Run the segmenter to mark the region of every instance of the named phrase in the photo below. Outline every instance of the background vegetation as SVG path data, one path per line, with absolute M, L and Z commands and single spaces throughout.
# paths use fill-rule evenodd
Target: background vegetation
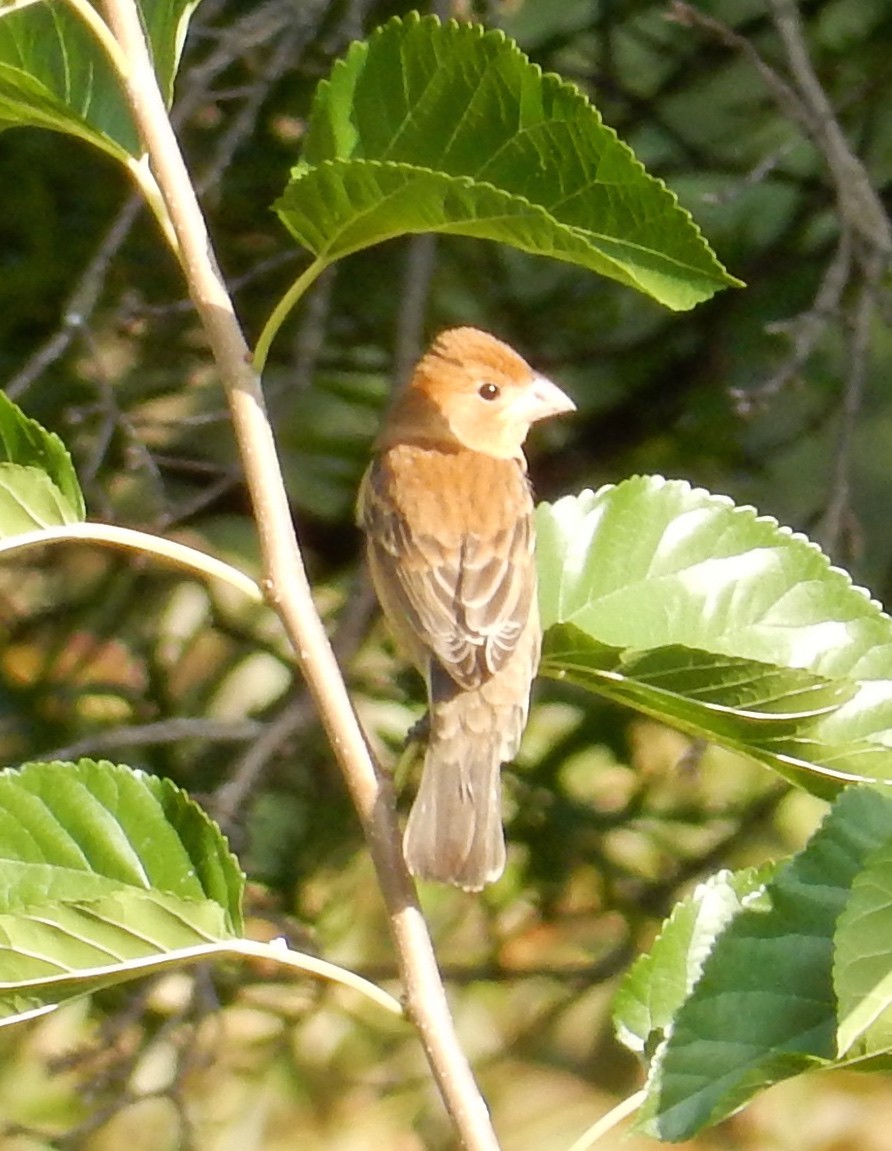
M 399 241 L 347 260 L 325 277 L 273 347 L 267 389 L 315 585 L 372 739 L 391 758 L 422 705 L 415 677 L 398 669 L 360 569 L 352 500 L 386 396 L 432 333 L 448 323 L 478 323 L 509 340 L 576 397 L 581 414 L 538 436 L 531 470 L 544 499 L 645 471 L 686 478 L 809 532 L 881 598 L 888 594 L 892 545 L 886 525 L 890 425 L 888 307 L 878 282 L 889 233 L 881 198 L 890 185 L 892 17 L 885 4 L 851 0 L 803 6 L 808 48 L 822 89 L 808 89 L 784 38 L 783 4 L 713 4 L 706 15 L 677 5 L 527 1 L 472 13 L 506 29 L 535 60 L 581 86 L 646 165 L 678 191 L 726 265 L 749 285 L 680 316 L 591 274 L 474 240 Z M 790 852 L 814 826 L 820 808 L 759 767 L 555 684 L 543 684 L 521 761 L 506 774 L 512 864 L 505 880 L 480 898 L 431 889 L 425 899 L 466 1047 L 477 1067 L 506 1149 L 563 1146 L 638 1079 L 634 1064 L 613 1042 L 607 1013 L 616 978 L 689 884 L 721 863 L 737 866 Z M 385 982 L 391 953 L 361 834 L 274 621 L 178 576 L 93 550 L 72 548 L 1 570 L 0 753 L 4 762 L 85 754 L 119 758 L 172 778 L 202 798 L 227 831 L 254 881 L 248 910 L 255 934 L 281 935 Z M 255 542 L 222 396 L 176 270 L 115 165 L 65 137 L 23 130 L 1 135 L 0 374 L 6 392 L 74 449 L 92 516 L 178 536 L 252 568 Z M 284 983 L 269 970 L 179 976 L 74 1005 L 23 1030 L 0 1032 L 1 1147 L 228 1147 L 413 1148 L 451 1145 L 414 1039 L 333 990 Z M 203 2 L 191 30 L 176 105 L 180 131 L 242 319 L 252 339 L 302 259 L 269 209 L 297 156 L 312 89 L 347 45 L 402 7 L 368 3 Z M 793 1081 L 696 1143 L 698 1147 L 880 1148 L 889 1093 L 882 1080 L 850 1087 L 842 1075 L 821 1084 Z M 817 100 L 824 90 L 865 169 L 847 168 Z M 819 148 L 802 131 L 810 116 L 826 128 Z

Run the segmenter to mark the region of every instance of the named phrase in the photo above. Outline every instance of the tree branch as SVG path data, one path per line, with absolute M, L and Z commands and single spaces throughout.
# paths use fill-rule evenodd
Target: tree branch
M 253 504 L 264 559 L 267 595 L 285 625 L 362 822 L 380 882 L 399 959 L 408 1013 L 417 1026 L 437 1084 L 466 1149 L 494 1151 L 498 1145 L 486 1108 L 456 1036 L 429 935 L 402 856 L 392 788 L 371 757 L 315 605 L 293 528 L 290 510 L 259 379 L 215 259 L 210 239 L 153 71 L 138 11 L 132 0 L 105 0 L 103 7 L 113 33 L 129 63 L 128 73 L 121 78 L 172 222 L 189 291 L 201 319 L 225 387 Z

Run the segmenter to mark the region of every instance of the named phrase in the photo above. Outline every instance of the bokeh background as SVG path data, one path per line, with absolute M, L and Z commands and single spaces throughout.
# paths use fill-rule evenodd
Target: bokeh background
M 364 580 L 351 507 L 383 407 L 432 333 L 452 323 L 477 323 L 507 340 L 576 397 L 579 415 L 538 431 L 529 452 L 536 491 L 545 500 L 647 471 L 688 479 L 807 533 L 883 601 L 892 595 L 892 371 L 887 220 L 892 166 L 892 7 L 884 0 L 823 0 L 800 4 L 801 35 L 813 72 L 794 63 L 784 0 L 716 0 L 699 8 L 634 0 L 460 2 L 437 10 L 505 29 L 540 66 L 577 83 L 648 168 L 674 188 L 730 271 L 747 283 L 688 314 L 671 314 L 627 289 L 574 268 L 463 238 L 402 240 L 350 258 L 323 278 L 277 338 L 266 381 L 297 525 L 317 594 L 375 749 L 390 763 L 422 707 L 418 681 L 397 659 Z M 782 856 L 800 846 L 822 809 L 760 767 L 569 688 L 542 683 L 521 758 L 504 773 L 511 861 L 505 879 L 479 897 L 430 888 L 423 893 L 463 1040 L 478 1072 L 506 1151 L 561 1150 L 640 1082 L 640 1068 L 613 1040 L 609 1006 L 619 978 L 682 893 L 713 870 Z M 77 546 L 0 568 L 0 761 L 101 756 L 169 776 L 195 794 L 224 826 L 250 877 L 249 926 L 258 937 L 281 936 L 391 986 L 396 969 L 373 873 L 343 787 L 274 617 L 154 564 Z M 21 129 L 0 134 L 0 380 L 6 392 L 72 448 L 92 517 L 176 536 L 258 575 L 256 536 L 218 378 L 173 263 L 117 167 L 72 139 Z M 414 1151 L 455 1145 L 412 1031 L 338 990 L 290 981 L 259 965 L 177 975 L 76 1003 L 41 1021 L 0 1031 L 0 1151 L 70 1148 Z M 174 111 L 238 312 L 251 339 L 304 262 L 270 208 L 298 155 L 313 90 L 348 44 L 407 6 L 365 0 L 204 0 L 190 29 Z M 749 1151 L 871 1151 L 889 1147 L 892 1090 L 886 1078 L 838 1074 L 788 1082 L 687 1147 Z

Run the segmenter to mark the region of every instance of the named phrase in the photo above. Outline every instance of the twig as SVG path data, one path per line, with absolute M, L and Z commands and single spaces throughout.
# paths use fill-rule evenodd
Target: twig
M 212 160 L 196 181 L 196 190 L 200 196 L 216 185 L 240 146 L 253 132 L 262 106 L 272 87 L 287 70 L 295 68 L 305 47 L 311 40 L 328 6 L 320 0 L 304 1 L 299 7 L 281 0 L 273 0 L 248 15 L 251 27 L 246 28 L 248 17 L 237 25 L 239 34 L 233 45 L 229 36 L 207 63 L 214 76 L 221 70 L 219 64 L 228 67 L 232 60 L 234 47 L 239 55 L 243 54 L 249 43 L 276 43 L 274 50 L 264 65 L 261 75 L 249 89 L 245 101 L 232 122 L 219 140 Z M 180 119 L 193 110 L 191 101 L 178 109 Z M 247 31 L 251 38 L 247 43 Z
M 394 380 L 396 387 L 403 387 L 407 382 L 414 366 L 422 353 L 424 341 L 424 323 L 431 281 L 435 267 L 437 246 L 435 235 L 419 235 L 411 238 L 409 242 L 397 321 L 394 362 Z
M 283 744 L 296 738 L 318 719 L 311 699 L 304 694 L 293 701 L 261 731 L 246 750 L 230 778 L 217 789 L 210 804 L 211 813 L 225 830 L 235 823 L 271 760 L 277 755 Z M 361 642 L 374 609 L 374 596 L 368 581 L 363 580 L 341 614 L 332 643 L 338 661 L 343 665 L 350 662 Z
M 850 147 L 811 62 L 797 5 L 794 0 L 769 0 L 769 8 L 786 51 L 790 69 L 797 86 L 801 105 L 805 108 L 809 134 L 825 160 L 833 178 L 841 214 L 854 233 L 862 237 L 870 248 L 885 254 L 887 261 L 892 251 L 892 230 L 889 219 L 862 163 Z
M 852 313 L 848 365 L 829 501 L 823 523 L 823 544 L 833 553 L 839 544 L 849 509 L 853 438 L 868 371 L 871 323 L 881 280 L 892 258 L 892 224 L 865 168 L 849 144 L 814 69 L 805 40 L 804 31 L 796 0 L 770 0 L 769 8 L 787 55 L 788 64 L 809 119 L 809 134 L 826 163 L 833 180 L 842 228 L 860 241 L 854 251 L 861 267 L 862 281 Z
M 180 85 L 183 93 L 170 115 L 175 125 L 182 125 L 207 98 L 213 81 L 246 51 L 264 44 L 291 25 L 297 30 L 281 40 L 292 52 L 289 64 L 294 66 L 304 42 L 310 41 L 327 7 L 324 2 L 302 4 L 299 11 L 287 0 L 271 1 L 248 12 L 218 36 L 219 44 L 206 58 L 189 68 Z M 91 318 L 99 302 L 110 266 L 123 245 L 144 205 L 143 196 L 134 192 L 124 203 L 81 275 L 62 311 L 61 324 L 2 388 L 12 399 L 19 399 L 40 376 L 63 356 Z M 217 181 L 235 149 L 253 130 L 260 104 L 277 77 L 266 70 L 249 95 L 250 113 L 239 113 L 236 123 L 227 132 L 223 143 L 198 180 L 199 189 L 209 187 Z M 260 270 L 297 259 L 293 251 L 263 263 Z M 170 307 L 143 308 L 148 315 L 174 310 Z M 204 2 L 200 12 L 206 21 L 209 17 L 208 0 Z M 256 277 L 257 270 L 242 277 L 245 283 Z
M 730 393 L 739 415 L 746 416 L 759 404 L 774 397 L 803 370 L 831 321 L 840 319 L 843 295 L 850 278 L 852 263 L 852 247 L 849 230 L 844 230 L 833 256 L 824 273 L 810 309 L 790 319 L 773 323 L 765 330 L 778 334 L 789 334 L 793 350 L 771 377 L 752 389 L 732 389 Z
M 764 60 L 750 41 L 722 22 L 700 11 L 697 7 L 682 0 L 673 0 L 669 18 L 683 25 L 702 28 L 727 46 L 743 53 L 751 61 L 782 111 L 806 133 L 825 160 L 833 180 L 841 215 L 852 232 L 888 259 L 892 254 L 892 225 L 863 165 L 849 144 L 811 62 L 796 0 L 769 0 L 769 9 L 785 49 L 793 85 Z
M 3 389 L 10 398 L 18 399 L 43 372 L 62 357 L 95 309 L 104 286 L 108 268 L 130 231 L 136 218 L 143 206 L 142 197 L 135 193 L 128 198 L 100 243 L 63 309 L 62 324 L 46 342 L 34 352 L 21 369 L 5 384 Z
M 187 717 L 175 717 L 142 725 L 129 725 L 102 731 L 71 744 L 41 753 L 43 759 L 68 761 L 123 746 L 151 746 L 169 744 L 181 744 L 184 739 L 195 739 L 211 743 L 234 742 L 245 742 L 256 740 L 264 730 L 264 725 L 258 720 L 225 721 L 198 719 Z
M 103 11 L 131 67 L 124 81 L 128 101 L 148 152 L 177 237 L 184 273 L 225 387 L 253 503 L 265 566 L 267 596 L 282 618 L 361 819 L 380 882 L 399 959 L 408 1012 L 417 1027 L 437 1084 L 466 1149 L 494 1151 L 498 1145 L 486 1108 L 457 1039 L 429 935 L 402 855 L 392 789 L 372 760 L 321 621 L 317 613 L 291 519 L 290 510 L 258 376 L 217 265 L 204 220 L 157 85 L 138 12 L 132 0 L 104 0 Z
M 679 0 L 673 0 L 667 18 L 683 26 L 699 28 L 708 33 L 728 48 L 740 52 L 749 59 L 782 111 L 808 133 L 811 129 L 811 118 L 797 91 L 762 57 L 751 41 L 720 20 L 708 15 L 692 4 Z
M 866 267 L 854 312 L 849 344 L 848 365 L 831 484 L 831 493 L 823 520 L 820 543 L 829 554 L 834 555 L 842 538 L 849 509 L 851 486 L 851 472 L 854 436 L 869 368 L 871 327 L 881 280 L 886 262 L 879 253 L 875 252 L 872 260 Z

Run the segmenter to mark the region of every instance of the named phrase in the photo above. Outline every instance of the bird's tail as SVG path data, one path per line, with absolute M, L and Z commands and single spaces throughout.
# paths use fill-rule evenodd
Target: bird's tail
M 526 709 L 509 707 L 504 715 L 479 691 L 456 693 L 434 705 L 430 719 L 430 734 L 420 788 L 410 813 L 404 837 L 404 853 L 410 871 L 417 877 L 453 884 L 472 892 L 499 878 L 504 870 L 506 855 L 501 812 L 500 765 L 515 754 Z

